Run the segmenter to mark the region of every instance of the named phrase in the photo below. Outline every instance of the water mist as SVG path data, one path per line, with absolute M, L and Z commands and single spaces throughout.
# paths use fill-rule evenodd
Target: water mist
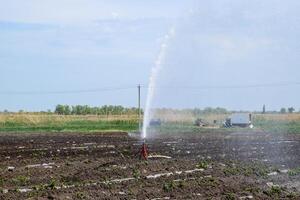
M 155 90 L 158 77 L 160 72 L 164 65 L 164 62 L 167 51 L 171 38 L 174 37 L 175 33 L 175 29 L 171 27 L 171 29 L 167 35 L 166 34 L 161 45 L 159 54 L 155 63 L 151 71 L 149 82 L 147 97 L 145 110 L 143 122 L 142 137 L 144 140 L 147 136 L 147 129 L 150 124 L 151 116 L 151 107 L 155 93 Z

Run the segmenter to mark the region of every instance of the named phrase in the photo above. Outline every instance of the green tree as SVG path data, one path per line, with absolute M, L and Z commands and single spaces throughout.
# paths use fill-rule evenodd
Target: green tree
M 56 114 L 63 115 L 64 113 L 64 106 L 59 104 L 59 105 L 56 106 L 55 111 Z
M 64 111 L 63 111 L 65 115 L 70 115 L 71 114 L 71 110 L 70 106 L 66 105 L 64 107 Z
M 105 105 L 101 107 L 91 107 L 87 105 L 82 106 L 82 105 L 71 106 L 67 105 L 60 105 L 60 104 L 56 106 L 55 111 L 56 114 L 65 115 L 71 115 L 69 114 L 76 115 L 90 115 L 88 114 L 97 115 L 112 115 L 131 114 L 137 114 L 138 112 L 138 108 L 132 107 L 134 108 L 126 108 L 122 106 L 118 105 L 119 106 L 108 105 L 110 106 Z
M 289 113 L 292 113 L 296 110 L 292 107 L 289 107 L 288 110 Z
M 286 108 L 281 108 L 280 113 L 285 114 L 286 112 Z

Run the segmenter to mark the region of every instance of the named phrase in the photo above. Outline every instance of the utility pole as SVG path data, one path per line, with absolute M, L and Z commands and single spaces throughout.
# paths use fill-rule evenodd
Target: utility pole
M 263 109 L 262 114 L 265 114 L 266 112 L 266 107 L 267 106 L 263 105 Z
M 138 113 L 139 127 L 139 132 L 141 132 L 141 86 L 139 83 L 138 88 Z

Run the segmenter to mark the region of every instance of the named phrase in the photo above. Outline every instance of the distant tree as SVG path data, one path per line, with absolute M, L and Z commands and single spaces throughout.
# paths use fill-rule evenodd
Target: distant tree
M 196 117 L 196 115 L 200 115 L 202 111 L 200 110 L 202 109 L 196 108 L 195 109 L 194 108 L 192 112 Z
M 219 114 L 225 114 L 229 112 L 224 108 L 223 108 L 218 107 L 214 109 L 213 112 Z
M 71 114 L 74 115 L 76 114 L 76 106 L 71 106 Z
M 57 105 L 54 112 L 57 114 L 64 115 L 71 115 L 69 114 L 76 115 L 88 115 L 92 114 L 93 115 L 120 115 L 127 114 L 129 115 L 138 113 L 138 108 L 126 108 L 122 106 L 113 106 L 111 105 L 107 106 L 107 105 L 100 107 L 91 107 L 87 105 L 82 106 L 82 105 L 71 106 L 67 105 Z M 142 111 L 141 111 L 142 113 L 144 112 Z
M 206 107 L 203 111 L 203 113 L 208 114 L 213 113 L 213 108 L 209 107 Z
M 6 109 L 2 112 L 6 113 L 10 112 Z
M 263 109 L 262 114 L 265 114 L 266 112 L 266 107 L 267 106 L 263 105 Z
M 63 115 L 64 113 L 64 106 L 59 104 L 59 105 L 56 106 L 55 111 L 56 114 Z
M 292 113 L 296 110 L 292 107 L 289 107 L 288 110 L 289 113 Z
M 285 114 L 286 112 L 286 108 L 281 108 L 280 113 Z
M 88 105 L 84 105 L 86 106 L 83 106 L 83 114 L 86 115 L 91 114 L 91 110 L 89 106 Z
M 84 114 L 84 110 L 83 106 L 79 105 L 77 105 L 76 108 L 76 113 L 74 114 L 79 115 L 80 115 Z
M 64 111 L 63 111 L 65 115 L 70 115 L 71 114 L 71 110 L 70 106 L 66 105 L 64 107 Z

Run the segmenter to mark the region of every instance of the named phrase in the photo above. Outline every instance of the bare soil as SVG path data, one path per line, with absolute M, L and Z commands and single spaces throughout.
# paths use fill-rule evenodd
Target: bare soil
M 0 135 L 0 199 L 230 199 L 300 199 L 300 134 L 288 135 L 259 132 L 253 133 L 213 133 L 206 134 L 188 133 L 177 135 L 166 135 L 152 138 L 147 140 L 150 153 L 158 158 L 150 158 L 146 161 L 140 160 L 138 153 L 142 143 L 137 137 L 131 137 L 126 133 L 77 133 L 7 134 Z

